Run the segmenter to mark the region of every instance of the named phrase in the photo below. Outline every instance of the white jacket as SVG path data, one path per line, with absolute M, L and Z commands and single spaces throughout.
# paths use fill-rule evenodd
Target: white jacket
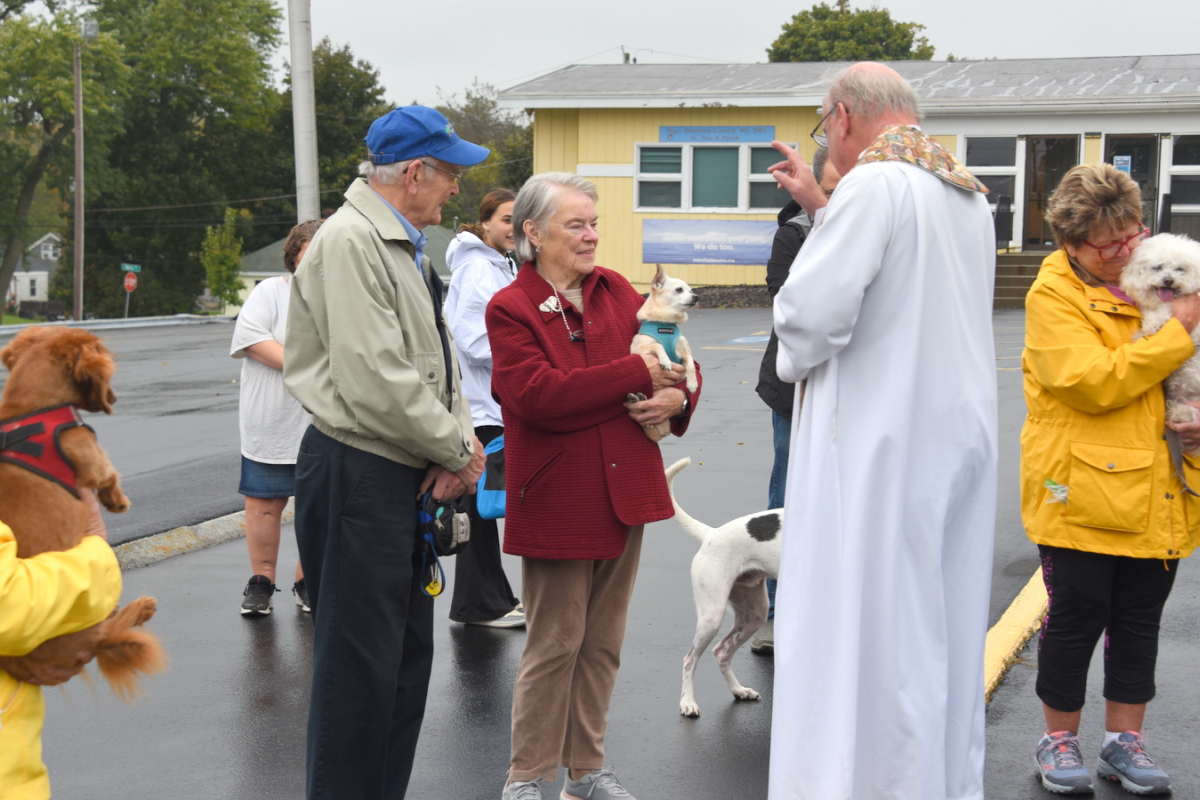
M 500 408 L 491 393 L 492 353 L 485 324 L 485 310 L 492 297 L 501 289 L 513 282 L 516 269 L 507 258 L 469 232 L 461 232 L 447 247 L 446 262 L 451 274 L 444 310 L 445 318 L 453 335 L 462 375 L 463 393 L 470 403 L 474 427 L 503 425 Z

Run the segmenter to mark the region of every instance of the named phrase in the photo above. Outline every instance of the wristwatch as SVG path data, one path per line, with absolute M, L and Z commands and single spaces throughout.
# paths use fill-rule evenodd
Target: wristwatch
M 682 417 L 687 415 L 689 410 L 689 404 L 688 400 L 685 395 L 685 398 L 683 399 L 681 409 L 678 416 Z

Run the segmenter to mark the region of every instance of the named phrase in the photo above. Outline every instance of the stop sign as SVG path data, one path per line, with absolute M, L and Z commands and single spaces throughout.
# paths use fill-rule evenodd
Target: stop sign
M 137 278 L 137 274 L 132 272 L 126 272 L 124 278 L 124 288 L 127 292 L 131 292 L 136 289 L 138 280 Z

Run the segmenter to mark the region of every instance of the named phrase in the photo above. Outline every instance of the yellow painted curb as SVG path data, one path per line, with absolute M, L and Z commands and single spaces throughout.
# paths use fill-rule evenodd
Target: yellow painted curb
M 997 687 L 1031 636 L 1039 630 L 1047 609 L 1047 597 L 1041 573 L 1038 569 L 999 620 L 988 632 L 986 639 L 984 673 L 985 695 L 988 702 Z

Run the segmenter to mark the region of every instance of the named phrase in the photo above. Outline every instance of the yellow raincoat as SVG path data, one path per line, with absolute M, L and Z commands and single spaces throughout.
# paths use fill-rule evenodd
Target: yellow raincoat
M 1058 250 L 1047 257 L 1026 299 L 1026 344 L 1022 359 L 1027 416 L 1021 437 L 1022 518 L 1029 538 L 1035 543 L 1105 554 L 1143 558 L 1177 559 L 1189 555 L 1200 541 L 1200 499 L 1185 494 L 1175 473 L 1165 441 L 1165 400 L 1161 382 L 1193 354 L 1195 347 L 1184 327 L 1174 318 L 1153 335 L 1132 341 L 1142 322 L 1137 308 L 1115 297 L 1107 288 L 1087 286 L 1074 274 L 1064 250 Z M 1185 457 L 1185 471 L 1189 486 L 1200 492 L 1200 461 Z M 1048 479 L 1067 487 L 1067 503 L 1049 503 L 1054 494 L 1044 485 Z
M 0 521 L 0 656 L 25 655 L 45 640 L 84 629 L 104 620 L 118 603 L 122 585 L 120 569 L 110 546 L 99 537 L 90 536 L 71 551 L 46 553 L 29 559 L 18 559 L 12 531 Z M 45 800 L 51 796 L 48 775 L 41 756 L 41 736 L 45 706 L 40 687 L 21 683 L 0 669 L 0 798 L 7 800 Z

